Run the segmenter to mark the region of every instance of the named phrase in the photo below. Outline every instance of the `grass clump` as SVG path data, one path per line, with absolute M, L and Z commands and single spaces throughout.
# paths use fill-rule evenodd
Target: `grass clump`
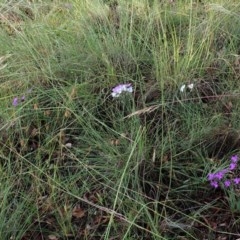
M 240 4 L 236 1 L 218 1 L 214 4 L 191 1 L 149 1 L 145 0 L 91 1 L 21 1 L 0 3 L 0 35 L 2 46 L 0 50 L 0 106 L 1 111 L 0 160 L 2 203 L 0 214 L 1 239 L 200 239 L 221 239 L 235 239 L 239 234 L 239 174 L 237 162 L 229 168 L 229 157 L 238 155 L 240 147 L 239 128 L 239 28 L 240 16 L 236 10 Z M 228 174 L 222 185 L 213 183 L 221 169 L 228 169 Z M 209 172 L 214 176 L 209 184 Z

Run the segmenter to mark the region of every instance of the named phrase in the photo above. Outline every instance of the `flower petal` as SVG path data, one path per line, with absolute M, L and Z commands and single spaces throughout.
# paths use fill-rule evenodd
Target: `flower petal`
M 18 104 L 18 98 L 16 96 L 13 100 L 12 104 L 15 108 Z
M 119 97 L 119 95 L 123 92 L 128 92 L 132 93 L 133 92 L 133 88 L 131 84 L 132 83 L 127 83 L 129 84 L 120 84 L 116 86 L 113 88 L 112 89 L 112 94 L 111 92 L 112 97 Z
M 237 163 L 238 161 L 238 156 L 237 155 L 233 155 L 231 158 L 231 162 L 233 163 Z
M 219 186 L 218 182 L 215 181 L 211 181 L 210 184 L 212 187 L 216 188 L 220 187 Z
M 240 178 L 236 178 L 234 180 L 233 178 L 233 182 L 236 184 L 239 184 L 240 182 Z
M 229 168 L 230 170 L 234 170 L 237 166 L 237 164 L 233 162 L 231 164 L 230 162 Z
M 193 83 L 192 83 L 187 86 L 191 91 L 193 89 L 194 85 Z
M 112 97 L 115 97 L 113 98 L 118 97 L 120 96 L 120 93 L 113 92 L 111 93 Z
M 182 91 L 183 93 L 186 87 L 185 83 L 184 86 L 183 84 L 180 88 L 181 93 Z
M 229 180 L 225 180 L 224 183 L 224 185 L 226 188 L 230 186 L 231 185 L 231 181 Z

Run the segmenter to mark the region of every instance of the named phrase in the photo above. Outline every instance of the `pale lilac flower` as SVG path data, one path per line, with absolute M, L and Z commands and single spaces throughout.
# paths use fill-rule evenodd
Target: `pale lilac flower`
M 234 170 L 237 166 L 237 164 L 232 162 L 229 166 L 230 171 L 231 170 Z
M 15 107 L 19 105 L 20 103 L 25 101 L 26 99 L 26 95 L 32 92 L 32 88 L 30 89 L 25 93 L 27 94 L 22 95 L 20 99 L 20 97 L 14 97 L 13 102 L 12 100 L 12 105 Z
M 18 97 L 15 97 L 13 100 L 12 104 L 15 108 L 18 104 Z
M 212 187 L 217 188 L 219 187 L 219 185 L 217 181 L 211 181 L 210 184 Z
M 233 163 L 237 163 L 238 161 L 238 156 L 237 155 L 233 155 L 231 158 L 231 162 Z
M 234 180 L 233 178 L 233 182 L 236 184 L 239 184 L 240 182 L 240 178 L 236 178 Z
M 131 84 L 131 83 L 127 84 L 120 84 L 115 87 L 112 90 L 112 94 L 111 92 L 112 97 L 119 97 L 122 92 L 128 92 L 132 93 L 133 92 L 133 88 Z
M 226 188 L 230 186 L 231 185 L 231 181 L 229 180 L 225 180 L 224 183 L 224 185 Z
M 20 100 L 18 97 L 15 97 L 12 102 L 12 104 L 15 108 L 19 103 L 19 101 L 24 102 L 25 101 L 25 97 L 24 94 L 21 98 Z

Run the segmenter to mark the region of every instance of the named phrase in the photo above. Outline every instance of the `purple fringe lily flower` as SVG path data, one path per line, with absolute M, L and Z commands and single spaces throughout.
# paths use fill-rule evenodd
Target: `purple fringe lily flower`
M 230 162 L 229 168 L 231 171 L 235 169 L 236 169 L 237 165 L 237 164 L 232 162 L 231 164 Z
M 120 84 L 115 87 L 112 90 L 112 94 L 111 92 L 112 97 L 119 97 L 122 93 L 123 92 L 128 92 L 132 93 L 133 92 L 133 88 L 131 84 L 132 83 L 127 83 L 129 84 Z
M 231 162 L 233 163 L 237 163 L 238 161 L 238 156 L 237 155 L 233 155 L 231 158 Z
M 219 187 L 219 183 L 216 181 L 211 181 L 210 184 L 212 187 L 217 188 Z
M 225 180 L 224 182 L 224 186 L 227 188 L 231 185 L 231 181 L 229 180 Z
M 211 186 L 215 188 L 218 188 L 219 186 L 223 186 L 226 188 L 230 187 L 232 183 L 236 185 L 239 185 L 240 183 L 240 177 L 234 177 L 236 178 L 231 177 L 231 176 L 227 178 L 225 177 L 227 173 L 234 173 L 234 172 L 237 168 L 238 161 L 239 159 L 237 155 L 233 155 L 231 158 L 231 161 L 228 168 L 223 169 L 215 173 L 209 173 L 207 177 L 208 181 L 209 181 Z
M 237 186 L 240 182 L 240 178 L 237 178 L 233 179 L 233 181 Z

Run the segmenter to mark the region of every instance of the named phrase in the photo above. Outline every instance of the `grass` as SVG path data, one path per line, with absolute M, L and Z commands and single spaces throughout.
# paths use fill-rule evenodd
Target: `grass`
M 240 235 L 239 220 L 239 187 L 212 189 L 207 179 L 208 174 L 226 168 L 232 155 L 239 154 L 240 147 L 239 128 L 239 66 L 240 18 L 238 1 L 219 0 L 214 3 L 191 1 L 157 1 L 153 0 L 109 1 L 100 0 L 70 1 L 22 1 L 3 1 L 0 5 L 0 37 L 1 41 L 0 58 L 0 117 L 0 165 L 1 177 L 0 239 L 7 239 L 168 239 L 212 239 L 235 239 Z M 124 93 L 118 98 L 111 97 L 111 89 L 121 83 L 132 83 L 134 93 Z M 16 96 L 18 100 L 17 106 L 11 105 Z M 184 91 L 179 91 L 182 85 L 187 85 Z M 192 90 L 188 88 L 189 83 L 194 85 Z

